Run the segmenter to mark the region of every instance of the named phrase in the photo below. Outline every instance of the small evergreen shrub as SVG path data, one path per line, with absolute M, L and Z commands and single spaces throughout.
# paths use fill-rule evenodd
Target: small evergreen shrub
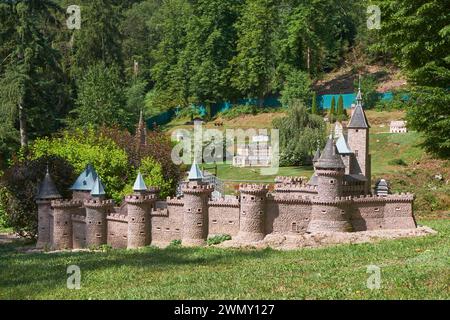
M 207 243 L 209 246 L 214 245 L 220 244 L 221 243 L 225 241 L 231 240 L 231 236 L 226 234 L 221 234 L 223 235 L 217 235 L 210 237 L 207 239 Z
M 176 239 L 177 240 L 172 240 L 169 245 L 169 247 L 180 247 L 182 244 L 182 240 Z

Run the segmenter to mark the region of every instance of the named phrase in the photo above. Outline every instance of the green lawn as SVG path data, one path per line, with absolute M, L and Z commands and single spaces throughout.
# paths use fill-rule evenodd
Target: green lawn
M 0 245 L 0 299 L 164 299 L 435 299 L 449 299 L 450 261 L 450 220 L 425 220 L 421 222 L 438 230 L 439 234 L 422 238 L 383 241 L 373 244 L 343 245 L 317 249 L 303 249 L 292 251 L 223 249 L 215 248 L 177 248 L 159 249 L 151 247 L 136 251 L 113 250 L 102 253 L 63 253 L 51 254 L 25 253 L 18 251 L 19 244 Z M 66 268 L 70 265 L 78 265 L 81 269 L 81 290 L 66 289 Z M 366 287 L 368 265 L 378 265 L 381 269 L 381 289 L 370 290 Z

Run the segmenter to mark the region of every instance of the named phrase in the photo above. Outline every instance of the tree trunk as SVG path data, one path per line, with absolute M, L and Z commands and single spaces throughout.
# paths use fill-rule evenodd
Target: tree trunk
M 307 52 L 307 66 L 308 74 L 311 74 L 310 69 L 311 52 L 311 50 L 309 46 L 308 45 Z
M 20 102 L 19 105 L 19 119 L 20 137 L 21 147 L 26 148 L 28 147 L 28 141 L 27 130 L 26 117 L 23 106 Z

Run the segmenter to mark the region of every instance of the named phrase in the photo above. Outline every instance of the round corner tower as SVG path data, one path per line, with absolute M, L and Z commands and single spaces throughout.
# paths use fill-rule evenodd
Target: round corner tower
M 260 241 L 264 239 L 265 235 L 265 221 L 266 201 L 268 189 L 268 186 L 262 185 L 240 185 L 240 215 L 239 230 L 237 238 L 242 241 L 249 242 Z
M 36 201 L 38 209 L 38 238 L 36 246 L 38 248 L 43 248 L 51 245 L 50 240 L 51 239 L 50 232 L 51 227 L 50 224 L 50 216 L 52 212 L 51 202 L 54 200 L 61 199 L 61 196 L 57 190 L 55 185 L 52 180 L 47 166 L 47 171 L 43 181 L 40 186 L 38 195 L 36 197 Z
M 130 249 L 144 247 L 151 243 L 151 217 L 150 212 L 155 201 L 154 195 L 149 195 L 145 193 L 139 193 L 135 192 L 134 194 L 126 197 L 125 200 L 127 204 L 128 214 L 127 248 Z
M 93 199 L 84 201 L 84 206 L 86 209 L 86 246 L 99 246 L 107 243 L 107 222 L 106 218 L 108 214 L 112 212 L 114 205 L 113 200 L 109 200 L 97 199 L 93 198 Z
M 82 201 L 72 200 L 54 200 L 51 204 L 53 208 L 53 239 L 52 248 L 57 250 L 66 249 L 72 249 L 73 245 L 73 232 L 72 215 L 78 214 L 80 209 L 82 205 Z
M 342 232 L 351 231 L 352 227 L 349 221 L 349 206 L 348 201 L 342 199 L 342 191 L 343 179 L 345 171 L 345 166 L 337 151 L 332 136 L 328 140 L 320 158 L 315 164 L 315 173 L 317 176 L 317 197 L 312 199 L 312 208 L 311 219 L 307 231 L 310 232 Z
M 188 246 L 201 246 L 206 244 L 206 240 L 208 236 L 208 232 L 209 228 L 208 223 L 209 218 L 208 211 L 208 201 L 213 190 L 211 186 L 199 180 L 195 180 L 191 179 L 190 181 L 184 184 L 182 188 L 184 204 L 183 227 L 182 244 Z

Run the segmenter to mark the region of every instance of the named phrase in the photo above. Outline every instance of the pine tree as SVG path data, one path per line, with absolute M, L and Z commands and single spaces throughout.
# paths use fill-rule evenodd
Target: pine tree
M 318 114 L 317 101 L 317 95 L 315 91 L 313 91 L 312 100 L 311 114 L 317 115 Z
M 331 102 L 330 110 L 329 114 L 330 122 L 334 122 L 336 114 L 336 101 L 334 95 Z
M 340 95 L 338 99 L 337 114 L 338 120 L 344 120 L 345 118 L 345 113 L 343 99 L 342 95 Z
M 52 1 L 46 0 L 31 0 L 27 1 L 14 1 L 9 4 L 0 4 L 0 11 L 1 20 L 0 27 L 0 59 L 2 61 L 0 69 L 0 110 L 2 115 L 8 115 L 0 120 L 0 125 L 10 129 L 17 121 L 19 125 L 20 143 L 22 147 L 27 147 L 30 133 L 29 126 L 36 130 L 32 134 L 40 133 L 36 129 L 45 127 L 52 128 L 56 122 L 54 117 L 55 109 L 58 105 L 60 80 L 59 75 L 61 71 L 58 65 L 59 55 L 52 46 L 52 39 L 53 35 L 49 30 L 56 26 L 57 14 L 62 9 Z
M 240 92 L 246 96 L 253 98 L 257 97 L 261 106 L 264 96 L 272 91 L 271 82 L 275 75 L 275 60 L 274 62 L 275 49 L 273 44 L 274 36 L 274 31 L 277 25 L 277 20 L 274 0 L 247 0 L 242 10 L 241 15 L 236 27 L 238 33 L 237 50 L 237 54 L 232 61 L 233 72 L 232 85 Z

